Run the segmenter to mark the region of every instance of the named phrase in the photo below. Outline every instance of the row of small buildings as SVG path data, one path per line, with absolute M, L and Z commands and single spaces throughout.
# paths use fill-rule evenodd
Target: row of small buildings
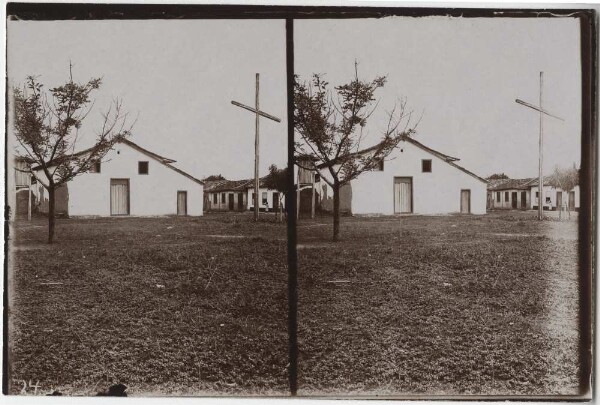
M 505 179 L 489 180 L 487 196 L 487 206 L 489 210 L 498 209 L 528 210 L 532 209 L 536 210 L 539 206 L 539 178 L 526 178 L 524 179 Z M 565 209 L 578 210 L 580 206 L 580 186 L 575 186 L 573 190 L 563 190 L 559 187 L 553 185 L 552 178 L 548 176 L 543 178 L 544 182 L 542 189 L 542 206 L 544 210 L 556 210 Z
M 201 180 L 175 167 L 175 161 L 148 150 L 129 140 L 121 140 L 89 172 L 76 177 L 56 192 L 56 213 L 68 216 L 125 216 L 184 215 L 199 216 L 208 211 L 245 211 L 254 209 L 254 180 Z M 537 179 L 522 179 L 486 180 L 458 164 L 459 159 L 430 148 L 412 138 L 404 138 L 392 154 L 371 171 L 365 172 L 340 190 L 340 208 L 342 212 L 354 214 L 446 214 L 455 213 L 485 214 L 488 209 L 536 209 L 538 202 Z M 300 162 L 294 168 L 295 192 L 300 211 L 333 211 L 333 190 L 323 178 L 328 170 L 323 164 L 310 171 L 306 165 Z M 48 195 L 40 182 L 45 180 L 40 168 L 32 167 L 33 176 L 27 173 L 27 162 L 17 161 L 15 165 L 15 176 L 9 179 L 8 189 L 14 191 L 10 206 L 22 213 L 29 206 L 35 206 L 39 212 L 48 212 Z M 571 207 L 579 208 L 579 187 L 566 191 L 555 188 L 545 182 L 542 193 L 544 208 L 553 210 L 567 204 Z M 258 202 L 260 211 L 276 212 L 285 206 L 285 198 L 279 191 L 268 189 L 261 178 Z

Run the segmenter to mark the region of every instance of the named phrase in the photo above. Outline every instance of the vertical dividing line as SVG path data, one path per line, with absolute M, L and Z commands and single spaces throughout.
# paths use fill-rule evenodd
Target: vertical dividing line
M 594 278 L 592 274 L 593 258 L 593 235 L 596 235 L 596 226 L 593 214 L 596 210 L 594 194 L 597 186 L 593 170 L 596 162 L 597 138 L 597 122 L 594 118 L 597 106 L 595 96 L 597 87 L 596 30 L 596 14 L 582 15 L 579 19 L 580 28 L 582 89 L 581 155 L 580 178 L 580 209 L 578 221 L 579 231 L 579 311 L 578 324 L 580 333 L 579 338 L 579 393 L 583 396 L 593 395 L 592 386 L 592 325 L 595 317 L 592 312 Z
M 259 217 L 259 175 L 259 122 L 260 118 L 259 111 L 259 73 L 256 73 L 255 101 L 255 110 L 256 108 L 255 117 L 255 174 L 255 190 L 254 213 L 254 221 L 257 222 Z
M 288 322 L 289 344 L 289 364 L 288 373 L 291 396 L 297 396 L 297 366 L 298 362 L 297 321 L 298 286 L 297 275 L 297 252 L 296 248 L 297 238 L 296 201 L 294 194 L 294 103 L 293 95 L 294 87 L 294 54 L 293 31 L 293 19 L 289 18 L 286 21 L 286 55 L 287 77 L 287 108 L 288 130 L 288 192 L 286 197 L 288 226 Z
M 538 219 L 541 220 L 543 219 L 543 206 L 545 202 L 543 190 L 544 185 L 543 180 L 543 111 L 542 101 L 543 83 L 543 73 L 544 72 L 540 71 L 540 75 L 539 100 L 539 105 L 540 111 L 539 116 L 539 173 L 538 196 L 539 194 L 538 203 Z

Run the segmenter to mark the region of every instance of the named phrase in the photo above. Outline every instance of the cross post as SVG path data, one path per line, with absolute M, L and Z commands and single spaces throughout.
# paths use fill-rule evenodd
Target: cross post
M 261 116 L 280 123 L 282 121 L 278 118 L 259 110 L 259 73 L 256 73 L 255 92 L 255 108 L 250 107 L 235 101 L 231 101 L 232 104 L 236 106 L 255 113 L 255 149 L 254 186 L 255 190 L 254 195 L 254 220 L 258 222 L 259 212 L 259 136 L 259 121 Z
M 519 104 L 535 110 L 539 112 L 539 168 L 538 191 L 538 220 L 543 220 L 543 186 L 544 188 L 543 179 L 543 115 L 547 115 L 560 120 L 564 121 L 563 119 L 548 112 L 542 109 L 543 81 L 543 71 L 540 71 L 539 103 L 539 107 L 523 101 L 519 99 L 514 100 Z

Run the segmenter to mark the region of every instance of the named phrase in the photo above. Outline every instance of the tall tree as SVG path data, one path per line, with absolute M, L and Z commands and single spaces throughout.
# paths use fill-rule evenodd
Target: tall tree
M 498 180 L 509 179 L 509 177 L 504 173 L 495 173 L 490 176 L 486 178 L 489 180 Z
M 206 181 L 210 181 L 227 180 L 220 174 L 216 174 L 218 175 L 212 175 L 208 176 L 202 180 Z
M 550 179 L 550 185 L 554 187 L 559 188 L 568 193 L 572 191 L 579 183 L 579 170 L 574 162 L 572 168 L 562 168 L 558 166 L 555 166 L 554 171 Z M 567 196 L 567 207 L 570 218 L 570 212 L 573 207 L 570 206 L 570 202 Z
M 358 64 L 355 63 L 354 77 L 349 83 L 337 86 L 332 90 L 322 74 L 313 74 L 311 81 L 302 81 L 296 76 L 294 86 L 294 129 L 300 136 L 300 142 L 295 143 L 295 156 L 309 156 L 313 159 L 302 159 L 302 162 L 310 162 L 308 167 L 303 167 L 297 158 L 296 164 L 305 169 L 321 172 L 321 177 L 333 190 L 333 241 L 339 240 L 340 208 L 340 189 L 364 172 L 376 169 L 389 155 L 403 138 L 413 136 L 417 123 L 411 127 L 412 112 L 406 111 L 406 99 L 399 100 L 388 114 L 386 126 L 376 144 L 363 150 L 362 143 L 367 134 L 366 128 L 367 122 L 380 103 L 375 97 L 375 92 L 386 84 L 386 76 L 379 76 L 370 81 L 360 80 L 358 74 Z
M 266 188 L 273 190 L 277 190 L 279 193 L 279 216 L 280 220 L 284 219 L 282 213 L 284 212 L 283 205 L 283 196 L 287 194 L 289 190 L 288 185 L 288 168 L 278 169 L 277 165 L 271 165 L 269 168 L 269 174 L 264 178 L 263 183 Z
M 23 88 L 13 88 L 14 116 L 14 126 L 16 138 L 22 148 L 17 148 L 17 155 L 28 158 L 32 162 L 32 170 L 38 180 L 48 192 L 49 203 L 48 214 L 49 223 L 48 234 L 48 243 L 53 243 L 55 226 L 55 194 L 57 189 L 78 175 L 90 171 L 106 154 L 116 142 L 129 136 L 132 126 L 127 127 L 127 113 L 123 113 L 121 100 L 115 100 L 106 113 L 102 113 L 103 120 L 94 143 L 90 148 L 79 152 L 75 152 L 79 138 L 79 131 L 84 120 L 90 112 L 93 106 L 90 95 L 101 86 L 101 78 L 92 78 L 86 83 L 73 82 L 72 66 L 69 68 L 69 80 L 63 85 L 52 88 L 47 92 L 35 76 L 28 76 Z

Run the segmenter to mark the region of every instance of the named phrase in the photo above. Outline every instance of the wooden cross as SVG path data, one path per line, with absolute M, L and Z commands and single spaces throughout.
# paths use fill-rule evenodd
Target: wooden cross
M 234 105 L 243 108 L 254 113 L 255 113 L 255 185 L 254 212 L 254 220 L 258 222 L 259 212 L 259 207 L 258 203 L 259 199 L 259 120 L 260 116 L 270 119 L 277 122 L 281 122 L 282 121 L 278 118 L 259 110 L 259 73 L 256 73 L 255 107 L 255 108 L 250 107 L 235 101 L 230 101 Z
M 543 77 L 543 72 L 540 72 L 539 107 L 518 99 L 514 100 L 519 104 L 526 106 L 539 112 L 539 172 L 538 195 L 538 219 L 543 220 L 543 183 L 543 171 L 542 167 L 543 163 L 543 116 L 544 114 L 563 121 L 563 119 L 542 109 L 542 99 Z

